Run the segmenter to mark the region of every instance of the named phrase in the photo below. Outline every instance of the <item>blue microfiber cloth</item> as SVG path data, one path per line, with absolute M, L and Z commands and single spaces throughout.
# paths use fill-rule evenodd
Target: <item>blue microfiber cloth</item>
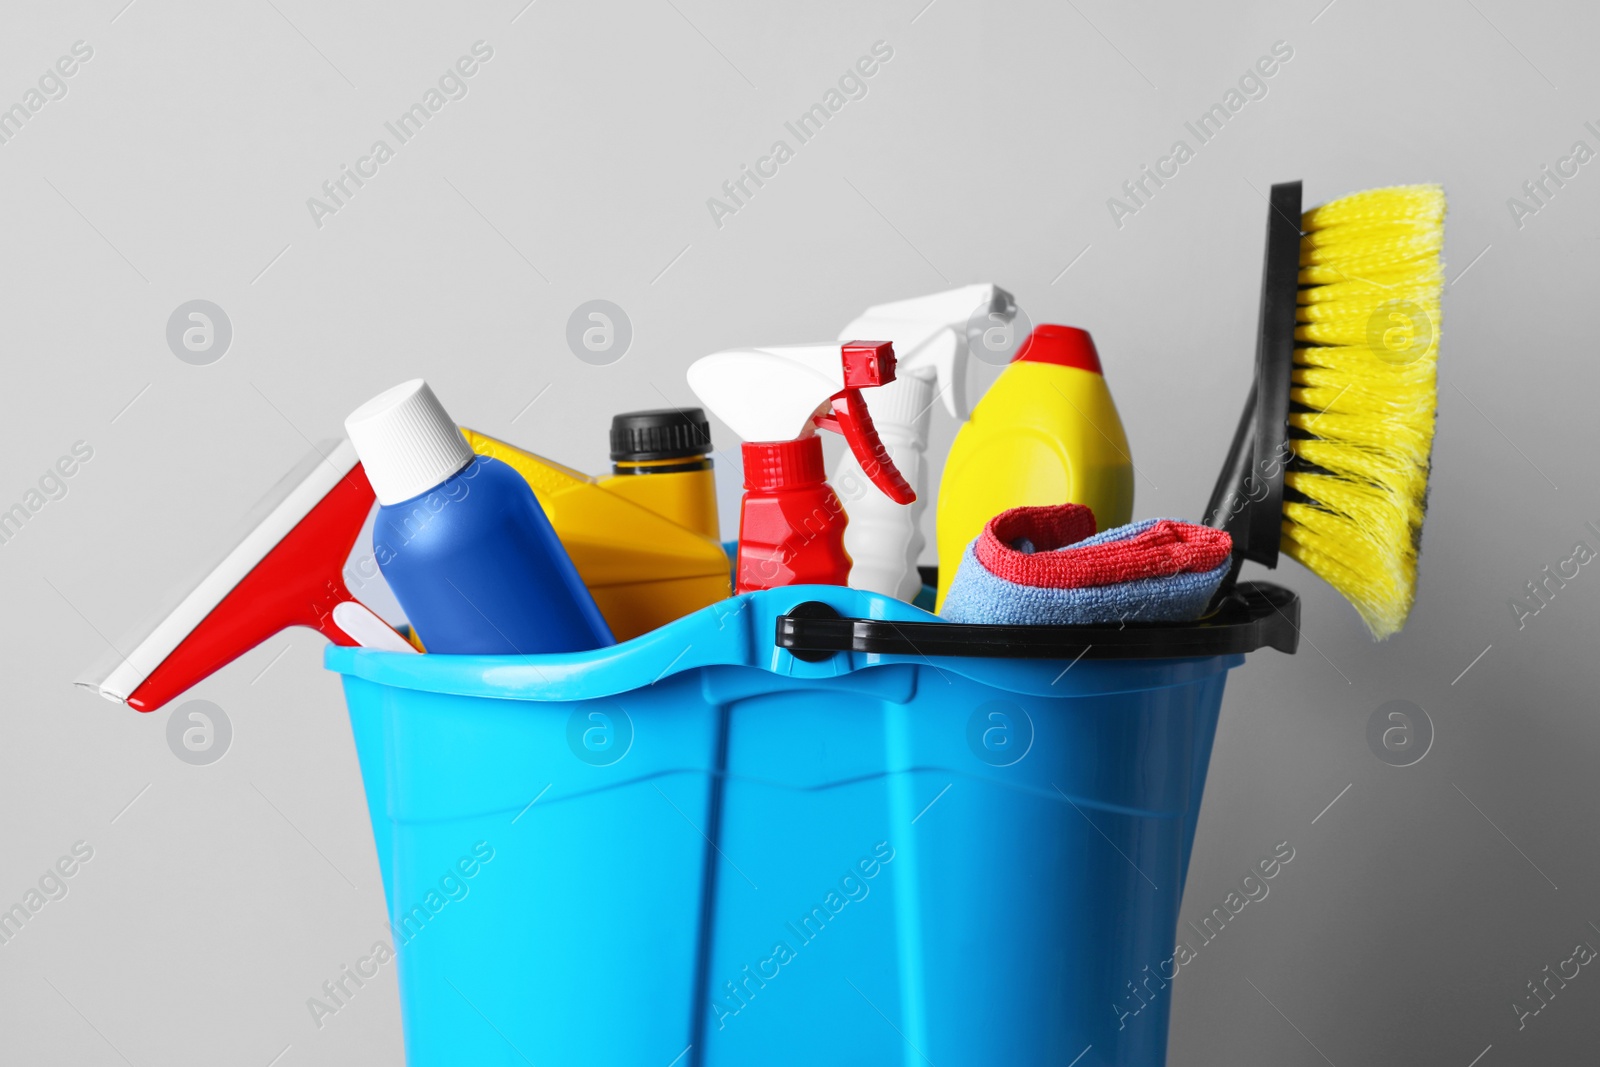
M 1200 617 L 1230 568 L 1231 539 L 1225 532 L 1176 520 L 1146 520 L 1095 534 L 1092 511 L 1080 504 L 1014 508 L 992 519 L 982 534 L 967 547 L 945 599 L 942 616 L 957 623 L 1048 625 L 1102 624 L 1132 621 L 1186 622 Z

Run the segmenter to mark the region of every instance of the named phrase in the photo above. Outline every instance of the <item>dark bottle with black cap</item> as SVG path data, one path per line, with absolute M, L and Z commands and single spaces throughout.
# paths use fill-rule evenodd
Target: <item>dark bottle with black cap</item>
M 605 488 L 710 539 L 720 541 L 709 423 L 702 409 L 697 407 L 630 412 L 614 416 L 610 432 L 610 454 L 614 474 L 599 481 Z

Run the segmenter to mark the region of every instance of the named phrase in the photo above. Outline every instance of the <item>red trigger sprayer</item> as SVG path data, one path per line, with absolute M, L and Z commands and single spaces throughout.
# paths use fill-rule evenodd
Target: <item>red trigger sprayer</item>
M 854 341 L 838 345 L 813 345 L 730 350 L 702 358 L 689 367 L 688 382 L 700 400 L 742 438 L 745 494 L 742 501 L 735 593 L 800 584 L 847 585 L 851 564 L 843 539 L 847 518 L 839 498 L 827 482 L 818 428 L 841 432 L 867 477 L 888 497 L 901 505 L 912 503 L 916 495 L 894 464 L 875 429 L 860 390 L 893 382 L 895 359 L 890 342 Z

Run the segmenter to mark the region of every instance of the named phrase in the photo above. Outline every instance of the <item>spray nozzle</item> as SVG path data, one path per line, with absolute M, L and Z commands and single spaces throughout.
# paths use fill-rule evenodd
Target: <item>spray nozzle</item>
M 861 391 L 895 381 L 896 360 L 891 342 L 851 341 L 846 343 L 732 350 L 701 358 L 690 367 L 687 380 L 699 399 L 747 443 L 771 443 L 802 439 L 823 428 L 840 433 L 871 480 L 885 495 L 902 504 L 915 500 L 915 492 L 893 463 L 874 426 Z
M 891 342 L 851 341 L 842 346 L 843 378 L 846 388 L 831 396 L 829 409 L 813 418 L 817 427 L 838 432 L 845 438 L 863 471 L 883 493 L 898 504 L 909 504 L 916 499 L 915 492 L 897 468 L 878 434 L 860 389 L 888 384 L 895 379 L 895 358 Z
M 865 336 L 890 337 L 898 347 L 898 367 L 901 377 L 931 382 L 954 419 L 965 420 L 970 414 L 966 385 L 967 365 L 971 352 L 968 335 L 976 325 L 984 329 L 1011 324 L 1018 311 L 1012 294 L 994 284 L 978 284 L 870 307 L 845 327 L 838 339 Z M 921 416 L 934 398 L 930 395 L 915 402 L 911 414 Z M 879 409 L 887 424 L 893 421 Z

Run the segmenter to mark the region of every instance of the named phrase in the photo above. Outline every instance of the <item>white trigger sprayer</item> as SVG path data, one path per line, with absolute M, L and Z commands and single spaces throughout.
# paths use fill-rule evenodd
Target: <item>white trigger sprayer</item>
M 920 523 L 928 497 L 925 459 L 932 409 L 941 397 L 950 415 L 963 422 L 971 414 L 965 387 L 969 350 L 967 328 L 979 308 L 987 308 L 984 325 L 1010 322 L 1017 310 L 1011 295 L 993 284 L 982 284 L 870 307 L 841 331 L 840 340 L 868 336 L 891 340 L 897 357 L 895 381 L 864 394 L 874 424 L 895 465 L 916 492 L 916 501 L 903 507 L 873 490 L 855 455 L 847 451 L 831 479 L 849 515 L 844 544 L 853 562 L 849 586 L 911 602 L 923 586 L 916 566 L 925 542 Z

